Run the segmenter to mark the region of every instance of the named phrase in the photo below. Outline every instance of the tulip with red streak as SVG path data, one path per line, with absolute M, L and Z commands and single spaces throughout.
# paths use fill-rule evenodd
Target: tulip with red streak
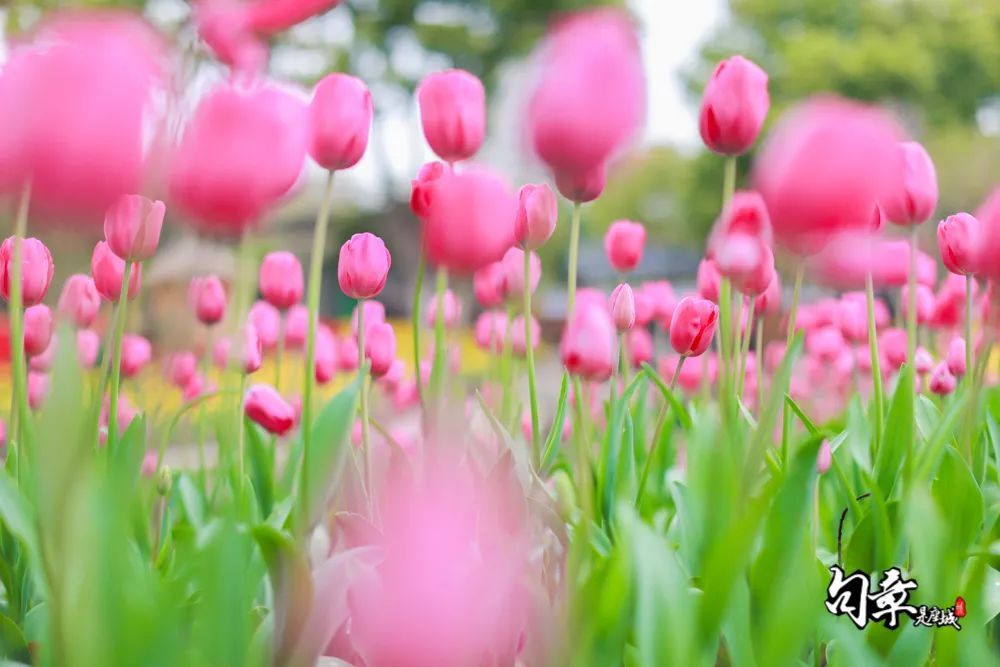
M 699 356 L 707 350 L 710 344 L 716 328 L 719 314 L 718 306 L 710 301 L 699 297 L 689 296 L 682 299 L 678 304 L 673 315 L 669 332 L 670 343 L 676 353 L 685 357 L 694 357 Z
M 294 408 L 271 386 L 262 384 L 257 384 L 250 387 L 244 396 L 244 409 L 246 416 L 272 434 L 282 436 L 289 432 L 295 424 L 296 417 Z

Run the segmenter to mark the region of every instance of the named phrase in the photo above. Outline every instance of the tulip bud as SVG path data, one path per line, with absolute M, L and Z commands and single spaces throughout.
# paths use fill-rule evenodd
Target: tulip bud
M 54 265 L 48 249 L 40 240 L 33 238 L 22 239 L 20 246 L 22 298 L 22 306 L 27 307 L 40 303 L 44 298 L 53 277 Z M 0 290 L 4 299 L 9 301 L 12 270 L 14 237 L 8 237 L 0 246 Z
M 341 290 L 350 298 L 359 299 L 367 299 L 377 296 L 384 287 L 391 264 L 391 256 L 382 239 L 373 234 L 367 232 L 353 235 L 341 248 L 338 265 L 338 278 Z
M 523 315 L 519 315 L 511 322 L 510 341 L 511 348 L 515 355 L 522 357 L 526 356 L 528 342 L 526 338 L 525 320 Z M 540 338 L 540 326 L 533 316 L 530 321 L 531 332 L 530 341 L 530 345 L 533 350 L 537 348 Z
M 359 353 L 358 344 L 356 338 L 352 336 L 345 336 L 336 340 L 336 359 L 337 369 L 344 372 L 353 372 L 358 370 L 359 364 Z
M 29 407 L 33 410 L 38 410 L 42 405 L 47 397 L 50 387 L 50 376 L 46 373 L 34 371 L 29 371 L 27 377 L 27 390 Z
M 208 326 L 216 324 L 224 318 L 227 302 L 225 288 L 217 275 L 209 275 L 202 277 L 193 277 L 189 285 L 188 298 L 190 306 L 194 311 L 199 322 Z
M 948 270 L 953 273 L 963 275 L 971 274 L 976 272 L 975 263 L 980 224 L 976 218 L 966 213 L 957 213 L 940 222 L 937 229 L 937 238 L 942 261 Z
M 585 301 L 578 301 L 576 309 L 566 327 L 560 346 L 560 354 L 563 364 L 570 373 L 591 381 L 604 381 L 610 377 L 614 369 L 616 344 L 614 325 L 604 303 L 598 304 Z
M 635 269 L 641 260 L 646 239 L 646 230 L 641 223 L 623 220 L 612 223 L 605 236 L 604 241 L 605 252 L 612 267 L 618 272 L 626 273 Z
M 76 327 L 86 328 L 92 325 L 100 308 L 100 297 L 91 277 L 84 274 L 74 274 L 68 278 L 64 284 L 58 303 L 58 310 L 59 314 L 69 319 Z
M 722 277 L 714 261 L 706 258 L 700 262 L 697 270 L 696 283 L 696 288 L 699 295 L 703 298 L 716 303 L 718 302 Z
M 919 224 L 927 220 L 933 215 L 938 199 L 938 185 L 934 164 L 924 148 L 918 142 L 901 142 L 897 148 L 897 159 L 894 176 L 889 193 L 880 199 L 879 204 L 885 216 L 892 222 L 903 225 Z
M 376 300 L 366 299 L 358 301 L 352 314 L 351 329 L 353 336 L 358 336 L 358 327 L 359 311 L 363 311 L 363 320 L 366 332 L 371 325 L 385 321 L 386 317 L 384 304 Z
M 249 388 L 244 397 L 244 409 L 246 416 L 272 434 L 281 436 L 290 431 L 295 423 L 295 412 L 293 407 L 283 399 L 272 386 L 257 383 Z
M 152 347 L 150 342 L 142 336 L 127 333 L 122 340 L 121 364 L 120 369 L 122 375 L 126 378 L 136 376 L 152 359 Z
M 558 215 L 558 208 L 555 195 L 547 184 L 526 184 L 520 190 L 518 196 L 518 208 L 515 223 L 515 237 L 518 243 L 530 250 L 536 249 L 545 243 L 552 235 L 556 226 Z
M 626 283 L 621 283 L 612 292 L 609 299 L 609 303 L 613 321 L 619 332 L 630 330 L 635 324 L 636 318 L 636 306 L 633 291 L 630 285 Z
M 565 522 L 571 523 L 576 520 L 577 508 L 577 503 L 575 487 L 568 474 L 561 468 L 554 472 L 551 479 L 555 492 L 559 513 Z
M 501 262 L 503 268 L 504 292 L 508 297 L 520 300 L 523 296 L 525 288 L 525 251 L 518 247 L 511 247 L 504 255 Z M 529 288 L 531 292 L 535 292 L 540 281 L 542 268 L 541 261 L 534 252 L 528 251 L 530 255 L 529 264 Z
M 918 347 L 915 352 L 914 363 L 914 368 L 917 374 L 921 376 L 925 375 L 933 369 L 934 365 L 933 359 L 929 352 L 923 347 Z
M 411 181 L 411 190 L 410 207 L 415 216 L 422 220 L 426 218 L 430 209 L 435 183 L 441 176 L 450 171 L 448 165 L 438 161 L 432 161 L 423 165 L 419 171 L 416 179 Z
M 358 78 L 343 73 L 332 73 L 317 82 L 309 109 L 310 131 L 309 153 L 320 166 L 329 171 L 347 169 L 358 163 L 367 148 L 372 121 L 373 107 L 371 95 L 366 85 Z
M 678 304 L 674 312 L 670 327 L 669 336 L 671 345 L 678 354 L 690 357 L 700 356 L 708 349 L 715 331 L 719 314 L 718 307 L 710 301 L 697 297 L 689 296 L 682 299 Z
M 24 313 L 24 352 L 28 356 L 40 355 L 45 351 L 51 341 L 53 330 L 53 318 L 51 310 L 45 304 L 37 304 L 26 309 Z
M 256 328 L 253 324 L 248 322 L 243 327 L 240 333 L 240 339 L 239 360 L 241 371 L 246 374 L 251 374 L 259 370 L 262 364 L 262 343 Z
M 824 439 L 821 444 L 818 452 L 816 468 L 818 474 L 824 474 L 830 469 L 832 462 L 832 450 L 829 441 Z
M 158 495 L 165 498 L 169 495 L 172 488 L 173 478 L 171 470 L 165 463 L 156 474 L 156 490 Z
M 299 304 L 289 309 L 285 317 L 285 330 L 284 334 L 285 338 L 284 342 L 287 349 L 303 349 L 306 343 L 308 325 L 309 321 L 309 313 L 308 309 L 305 305 Z M 361 303 L 376 303 L 374 302 L 364 301 Z
M 304 282 L 302 266 L 297 258 L 292 253 L 283 251 L 269 253 L 264 257 L 259 270 L 259 285 L 261 293 L 266 301 L 276 308 L 283 311 L 300 302 L 304 291 Z
M 571 171 L 556 172 L 555 176 L 556 186 L 559 193 L 567 199 L 576 203 L 585 203 L 593 201 L 600 197 L 606 186 L 607 178 L 606 165 L 602 163 L 583 172 Z
M 950 342 L 947 349 L 946 362 L 949 372 L 956 377 L 963 377 L 967 371 L 966 346 L 966 341 L 961 337 L 955 337 Z
M 444 326 L 449 329 L 454 328 L 458 323 L 461 317 L 461 303 L 450 289 L 444 293 L 443 306 L 439 308 L 437 294 L 433 295 L 428 303 L 427 312 L 427 320 L 428 326 L 432 327 L 436 326 L 437 319 L 440 313 L 444 318 Z
M 927 325 L 932 323 L 934 315 L 936 302 L 935 296 L 930 287 L 922 284 L 917 284 L 915 292 L 916 310 L 916 315 L 917 323 L 921 325 Z M 910 299 L 908 286 L 903 286 L 901 293 L 902 312 L 905 318 L 909 317 L 909 309 Z
M 338 348 L 338 342 L 332 330 L 325 325 L 320 324 L 316 330 L 314 376 L 318 384 L 325 384 L 334 378 L 340 366 L 340 352 Z M 348 351 L 356 368 L 357 361 L 357 351 L 355 343 L 355 348 Z M 343 340 L 353 340 L 353 338 L 348 337 Z
M 396 339 L 394 331 L 391 325 L 385 322 L 374 323 L 370 328 L 366 327 L 365 350 L 366 358 L 370 361 L 372 376 L 378 378 L 384 376 L 390 369 L 396 358 Z
M 897 328 L 883 330 L 878 339 L 879 348 L 888 363 L 890 369 L 894 371 L 898 370 L 907 359 L 907 348 L 908 344 L 906 331 Z
M 708 148 L 717 153 L 728 155 L 739 155 L 748 151 L 756 140 L 770 106 L 767 74 L 753 62 L 740 56 L 733 56 L 717 65 L 705 89 L 699 116 L 699 128 L 702 139 Z
M 497 353 L 501 352 L 505 343 L 506 315 L 501 311 L 485 311 L 477 318 L 474 330 L 474 339 L 476 343 L 482 350 Z
M 113 253 L 106 242 L 102 241 L 97 243 L 94 249 L 91 262 L 92 276 L 97 291 L 103 298 L 114 303 L 119 301 L 126 262 Z M 139 293 L 141 282 L 141 264 L 134 264 L 131 271 L 127 293 L 127 298 L 132 299 Z
M 652 363 L 654 356 L 654 348 L 652 336 L 647 328 L 643 327 L 633 327 L 628 333 L 626 337 L 627 344 L 626 345 L 630 365 L 634 368 L 639 368 L 645 363 Z
M 139 195 L 123 195 L 107 210 L 104 222 L 104 231 L 107 243 L 112 252 L 123 260 L 137 262 L 148 260 L 155 254 L 158 244 L 165 213 L 165 204 L 160 201 L 152 201 Z
M 431 148 L 442 160 L 453 162 L 470 158 L 478 151 L 484 140 L 486 123 L 485 90 L 479 79 L 470 73 L 458 68 L 428 75 L 419 85 L 416 92 L 424 135 Z
M 89 369 L 95 367 L 100 347 L 100 337 L 96 332 L 90 329 L 79 329 L 76 333 L 77 360 L 81 367 Z M 123 355 L 123 366 L 124 364 L 124 353 Z
M 957 383 L 957 379 L 950 371 L 947 362 L 942 361 L 936 366 L 931 377 L 929 388 L 932 393 L 939 395 L 947 395 L 951 393 L 956 389 Z
M 166 374 L 170 382 L 179 388 L 185 387 L 192 379 L 196 375 L 197 369 L 197 359 L 193 353 L 185 351 L 172 354 L 166 361 Z
M 502 262 L 493 262 L 476 271 L 473 275 L 473 287 L 477 301 L 485 308 L 493 308 L 502 304 L 506 296 L 506 271 Z
M 50 371 L 58 343 L 56 334 L 52 334 L 48 344 L 42 353 L 30 357 L 28 366 L 30 370 L 42 372 Z

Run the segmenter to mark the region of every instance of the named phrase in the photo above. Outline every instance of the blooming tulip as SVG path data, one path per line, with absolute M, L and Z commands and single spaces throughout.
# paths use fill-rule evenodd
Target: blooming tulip
M 957 213 L 940 222 L 937 229 L 937 236 L 939 249 L 942 261 L 947 269 L 954 274 L 968 275 L 975 272 L 976 251 L 980 225 L 977 219 L 967 213 Z
M 506 252 L 501 261 L 504 272 L 504 293 L 512 298 L 521 299 L 525 289 L 525 251 L 518 247 L 511 247 Z M 529 251 L 530 255 L 529 262 L 529 281 L 528 286 L 531 292 L 535 293 L 541 277 L 542 266 L 540 258 L 533 252 Z
M 371 95 L 366 85 L 358 78 L 343 73 L 332 73 L 320 80 L 316 85 L 309 111 L 310 128 L 309 153 L 315 162 L 325 169 L 332 171 L 350 168 L 361 159 L 367 147 L 372 120 L 373 108 Z
M 471 158 L 478 151 L 484 140 L 486 123 L 485 90 L 479 79 L 470 73 L 459 68 L 431 74 L 422 80 L 416 91 L 424 136 L 433 151 L 444 161 L 453 162 Z
M 44 304 L 37 304 L 26 309 L 24 313 L 24 349 L 27 356 L 41 355 L 49 345 L 52 338 L 53 328 L 53 317 L 50 308 Z
M 188 298 L 190 306 L 192 307 L 199 322 L 209 326 L 216 324 L 224 318 L 227 302 L 225 288 L 217 275 L 209 275 L 202 277 L 193 277 L 189 285 Z
M 27 307 L 40 303 L 44 298 L 53 277 L 54 265 L 48 248 L 36 238 L 25 238 L 20 242 L 22 307 Z M 0 289 L 5 300 L 10 301 L 10 286 L 11 288 L 14 237 L 7 237 L 0 246 Z
M 726 155 L 739 155 L 748 151 L 756 140 L 770 105 L 767 74 L 754 63 L 740 56 L 733 56 L 717 65 L 705 89 L 699 116 L 699 129 L 703 142 L 714 152 Z
M 371 374 L 376 378 L 384 376 L 390 369 L 396 358 L 396 340 L 395 333 L 391 325 L 386 322 L 379 322 L 366 329 L 365 344 L 365 355 L 371 365 Z
M 585 301 L 577 303 L 576 308 L 564 331 L 560 347 L 560 354 L 563 364 L 570 373 L 591 381 L 605 381 L 611 376 L 615 362 L 615 332 L 614 325 L 604 303 L 597 305 Z
M 97 359 L 100 347 L 100 338 L 96 331 L 89 329 L 79 329 L 76 333 L 77 359 L 78 363 L 84 368 L 93 368 L 96 364 Z M 123 367 L 124 365 L 124 353 L 123 355 Z
M 272 350 L 277 346 L 280 333 L 281 314 L 272 305 L 265 301 L 257 300 L 251 307 L 247 317 L 248 322 L 254 326 L 257 332 L 264 350 Z
M 948 364 L 942 360 L 934 369 L 929 385 L 930 391 L 938 395 L 947 395 L 951 393 L 956 389 L 957 383 L 957 379 L 950 371 Z
M 338 268 L 338 278 L 340 287 L 344 294 L 351 298 L 366 299 L 377 296 L 384 287 L 391 264 L 391 256 L 382 239 L 373 234 L 365 232 L 353 235 L 340 249 Z
M 272 434 L 281 436 L 291 430 L 295 423 L 295 412 L 293 407 L 283 399 L 273 387 L 262 384 L 256 384 L 249 388 L 244 397 L 244 409 L 246 416 Z
M 122 340 L 122 345 L 120 371 L 123 377 L 129 378 L 139 373 L 152 359 L 152 347 L 150 342 L 142 336 L 131 334 L 125 334 Z
M 622 274 L 635 270 L 642 258 L 646 237 L 645 227 L 640 223 L 624 220 L 620 220 L 613 223 L 609 228 L 604 237 L 604 247 L 609 262 L 614 269 Z
M 76 327 L 83 328 L 90 327 L 96 318 L 101 304 L 100 297 L 91 277 L 84 274 L 74 274 L 66 280 L 59 298 L 57 310 L 59 314 L 69 319 Z
M 110 249 L 123 260 L 137 262 L 150 259 L 156 251 L 165 214 L 165 204 L 160 201 L 152 201 L 140 195 L 122 195 L 107 211 L 104 221 L 105 238 Z
M 890 221 L 903 225 L 919 224 L 930 218 L 936 208 L 938 199 L 938 187 L 936 173 L 933 163 L 923 146 L 916 142 L 901 142 L 897 147 L 893 179 L 887 193 L 881 197 L 879 202 L 881 210 Z
M 111 302 L 116 302 L 120 299 L 126 262 L 113 253 L 106 242 L 101 241 L 96 244 L 92 255 L 91 266 L 93 282 L 99 294 L 105 299 Z M 141 282 L 141 264 L 133 264 L 130 274 L 127 292 L 127 299 L 132 299 L 139 293 Z
M 503 304 L 506 294 L 506 270 L 502 262 L 498 261 L 486 265 L 473 274 L 473 287 L 477 301 L 485 308 L 492 308 Z
M 630 285 L 626 283 L 621 283 L 612 292 L 609 299 L 609 305 L 613 321 L 619 332 L 627 331 L 635 325 L 636 319 L 636 307 L 634 294 Z
M 415 216 L 422 220 L 425 219 L 430 209 L 430 205 L 433 195 L 435 182 L 443 175 L 451 170 L 447 165 L 438 161 L 432 161 L 423 165 L 417 174 L 417 178 L 411 181 L 411 190 L 410 207 Z
M 522 187 L 518 194 L 518 205 L 515 223 L 515 237 L 518 243 L 530 250 L 536 249 L 545 243 L 553 234 L 558 219 L 558 208 L 555 195 L 547 184 L 527 184 Z
M 261 293 L 265 300 L 279 310 L 286 310 L 301 301 L 304 290 L 304 281 L 302 267 L 299 261 L 295 255 L 286 251 L 270 252 L 263 258 L 259 271 L 259 285 Z
M 436 294 L 432 296 L 428 304 L 427 313 L 427 322 L 429 327 L 434 327 L 440 312 L 444 318 L 444 326 L 449 329 L 454 328 L 458 323 L 461 317 L 461 303 L 450 289 L 445 291 L 441 307 L 439 310 L 438 299 Z
M 699 356 L 707 350 L 714 334 L 719 314 L 718 307 L 710 301 L 696 297 L 689 296 L 682 299 L 678 304 L 674 312 L 669 333 L 670 342 L 675 352 L 683 356 Z

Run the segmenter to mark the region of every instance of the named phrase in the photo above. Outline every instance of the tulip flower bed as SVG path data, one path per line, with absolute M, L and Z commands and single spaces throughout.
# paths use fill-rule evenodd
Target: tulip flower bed
M 0 245 L 0 286 L 10 314 L 12 387 L 0 484 L 0 656 L 5 664 L 419 667 L 996 664 L 1000 656 L 1000 401 L 989 357 L 996 338 L 1000 196 L 939 223 L 936 248 L 948 274 L 939 280 L 936 257 L 919 250 L 918 228 L 936 212 L 937 182 L 931 157 L 878 108 L 830 97 L 808 99 L 777 122 L 745 175 L 736 160 L 755 144 L 769 107 L 767 74 L 740 56 L 721 62 L 704 90 L 700 135 L 726 164 L 719 215 L 697 275 L 697 293 L 680 296 L 666 281 L 629 283 L 647 244 L 643 224 L 618 220 L 604 236 L 607 260 L 623 280 L 611 291 L 576 286 L 581 207 L 600 196 L 608 167 L 641 125 L 645 90 L 634 25 L 616 10 L 585 11 L 556 24 L 542 43 L 526 125 L 531 145 L 556 184 L 526 184 L 516 193 L 490 168 L 473 162 L 486 136 L 486 95 L 477 77 L 457 69 L 429 75 L 416 90 L 424 137 L 438 158 L 416 174 L 410 204 L 423 238 L 405 346 L 378 300 L 398 249 L 369 232 L 346 236 L 329 224 L 335 173 L 354 167 L 367 148 L 374 105 L 364 82 L 340 73 L 322 79 L 307 102 L 263 75 L 268 37 L 338 3 L 263 1 L 203 4 L 196 15 L 198 34 L 232 75 L 208 90 L 189 114 L 147 131 L 154 100 L 165 91 L 170 47 L 148 24 L 130 14 L 56 14 L 13 48 L 0 76 L 1 185 L 13 204 L 14 234 Z M 202 345 L 164 357 L 166 384 L 138 383 L 157 351 L 126 323 L 168 214 L 206 234 L 231 236 L 240 249 L 236 280 L 227 285 L 208 266 L 188 290 Z M 254 231 L 291 192 L 309 158 L 327 174 L 307 267 L 283 249 L 252 258 Z M 569 225 L 566 319 L 552 365 L 535 363 L 542 341 L 531 300 L 545 269 L 535 252 L 561 223 Z M 51 309 L 54 257 L 30 232 L 51 215 L 105 216 L 89 271 L 69 277 Z M 337 285 L 357 305 L 352 320 L 333 327 L 318 319 L 325 249 L 337 247 Z M 473 334 L 487 361 L 472 369 L 457 354 L 463 308 L 479 308 Z M 838 290 L 820 301 L 801 298 L 805 276 Z M 792 288 L 783 294 L 774 257 L 779 246 L 788 254 Z M 158 173 L 166 203 L 135 194 Z M 471 279 L 477 303 L 461 304 L 450 286 Z M 197 460 L 169 466 L 177 447 L 196 445 Z M 101 308 L 111 311 L 107 331 L 93 329 Z M 765 341 L 765 317 L 786 324 Z M 912 232 L 907 240 L 891 240 L 890 223 Z M 152 144 L 170 156 L 165 176 Z

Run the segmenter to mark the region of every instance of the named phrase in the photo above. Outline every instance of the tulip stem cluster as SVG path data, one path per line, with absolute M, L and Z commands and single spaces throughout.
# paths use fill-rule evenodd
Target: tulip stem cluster
M 127 316 L 127 307 L 129 286 L 132 269 L 132 262 L 126 260 L 123 274 L 119 299 L 115 309 L 113 334 L 111 341 L 112 356 L 111 361 L 111 378 L 109 390 L 109 409 L 108 432 L 107 440 L 109 449 L 117 446 L 117 419 L 120 387 L 122 344 Z
M 359 408 L 359 416 L 361 428 L 363 464 L 364 474 L 363 481 L 369 504 L 369 516 L 373 516 L 372 481 L 372 459 L 370 437 L 369 394 L 369 367 L 366 362 L 364 309 L 364 300 L 359 300 L 357 307 L 358 375 L 360 387 Z

